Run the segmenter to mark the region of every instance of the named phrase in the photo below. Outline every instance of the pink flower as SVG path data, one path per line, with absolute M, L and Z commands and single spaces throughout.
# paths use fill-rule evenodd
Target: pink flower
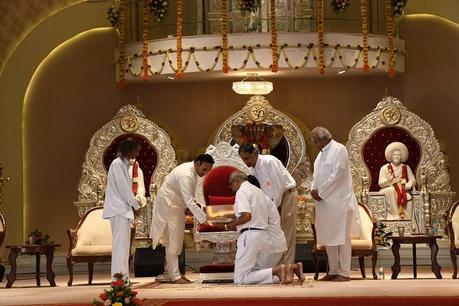
M 124 304 L 129 304 L 130 300 L 130 298 L 126 297 L 124 301 L 126 303 Z
M 105 306 L 109 306 L 112 305 L 111 300 L 107 299 L 108 300 L 105 300 L 104 304 Z

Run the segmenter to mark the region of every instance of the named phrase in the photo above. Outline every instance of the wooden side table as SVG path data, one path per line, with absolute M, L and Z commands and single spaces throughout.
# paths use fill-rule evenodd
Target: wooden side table
M 56 247 L 60 247 L 60 244 L 45 244 L 41 245 L 21 245 L 5 246 L 10 249 L 9 260 L 11 267 L 11 272 L 8 274 L 6 288 L 11 288 L 13 284 L 16 279 L 16 272 L 17 268 L 16 261 L 18 255 L 36 255 L 36 281 L 38 288 L 40 285 L 40 256 L 45 254 L 46 258 L 46 277 L 51 287 L 56 286 L 55 281 L 55 275 L 52 269 L 52 264 L 54 256 L 54 251 Z
M 442 279 L 441 268 L 437 261 L 438 246 L 436 241 L 438 238 L 442 238 L 442 236 L 413 235 L 406 236 L 391 237 L 393 243 L 391 249 L 395 259 L 394 264 L 391 268 L 393 272 L 391 278 L 396 280 L 400 270 L 400 257 L 399 250 L 401 244 L 412 244 L 413 264 L 413 277 L 416 278 L 417 276 L 416 246 L 416 244 L 424 243 L 428 244 L 431 250 L 431 268 L 437 279 Z

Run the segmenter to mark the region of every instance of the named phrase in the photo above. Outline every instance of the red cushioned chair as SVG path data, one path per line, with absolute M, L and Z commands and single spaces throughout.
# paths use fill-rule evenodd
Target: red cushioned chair
M 238 237 L 237 232 L 223 230 L 221 225 L 217 223 L 213 226 L 211 221 L 211 225 L 202 223 L 197 229 L 197 233 L 203 236 L 202 240 L 206 240 L 216 244 L 214 253 L 213 264 L 207 265 L 200 267 L 201 276 L 207 280 L 217 277 L 219 280 L 226 272 L 228 279 L 232 279 L 232 274 L 234 270 L 235 241 Z M 235 216 L 233 206 L 235 198 L 235 194 L 229 187 L 229 177 L 231 173 L 237 170 L 234 166 L 216 166 L 204 179 L 203 184 L 203 193 L 206 206 L 206 212 L 209 220 L 227 219 Z M 206 274 L 215 274 L 210 276 Z

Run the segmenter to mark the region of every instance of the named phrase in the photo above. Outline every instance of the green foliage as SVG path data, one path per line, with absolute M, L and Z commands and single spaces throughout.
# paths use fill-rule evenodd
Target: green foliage
M 387 247 L 391 245 L 391 240 L 390 238 L 392 237 L 393 233 L 387 229 L 387 226 L 383 223 L 379 221 L 378 221 L 376 225 L 375 236 L 375 243 L 380 246 Z

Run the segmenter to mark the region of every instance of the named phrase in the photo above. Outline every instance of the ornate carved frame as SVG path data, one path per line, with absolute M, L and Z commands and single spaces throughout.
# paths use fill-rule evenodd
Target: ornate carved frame
M 451 187 L 449 183 L 449 175 L 444 156 L 431 126 L 416 114 L 408 110 L 397 98 L 386 96 L 379 102 L 374 110 L 353 126 L 349 134 L 349 140 L 346 146 L 350 156 L 354 190 L 362 202 L 368 204 L 369 182 L 370 173 L 363 159 L 362 150 L 363 146 L 375 132 L 385 127 L 392 126 L 399 127 L 409 132 L 412 136 L 421 146 L 421 157 L 415 175 L 421 192 L 418 200 L 422 202 L 414 205 L 424 209 L 424 221 L 427 228 L 433 223 L 439 223 L 444 226 L 446 221 L 443 217 L 444 213 L 448 210 L 452 203 L 455 193 L 451 191 Z
M 89 209 L 98 205 L 102 205 L 106 186 L 106 179 L 107 173 L 104 167 L 103 160 L 103 156 L 105 151 L 116 138 L 126 133 L 133 134 L 137 134 L 145 138 L 156 151 L 158 156 L 158 162 L 150 180 L 150 193 L 152 196 L 156 194 L 156 186 L 160 186 L 166 176 L 177 164 L 174 150 L 171 144 L 171 140 L 169 136 L 166 132 L 153 122 L 147 119 L 140 109 L 133 105 L 126 105 L 121 108 L 111 121 L 106 124 L 94 134 L 90 141 L 90 146 L 86 153 L 81 176 L 78 187 L 78 200 L 74 203 L 77 208 L 80 218 Z M 148 237 L 150 204 L 137 219 L 137 223 L 136 238 L 143 237 Z
M 213 140 L 214 145 L 222 142 L 226 142 L 230 143 L 232 139 L 231 127 L 235 125 L 243 125 L 249 122 L 257 122 L 274 125 L 281 125 L 289 148 L 289 158 L 286 167 L 297 182 L 298 190 L 299 194 L 308 193 L 312 182 L 312 168 L 307 152 L 307 147 L 304 134 L 301 128 L 296 124 L 292 118 L 272 107 L 267 99 L 262 96 L 252 96 L 244 107 L 239 111 L 232 115 L 219 127 Z M 306 202 L 300 201 L 298 209 L 297 226 L 297 241 L 312 240 L 313 235 L 311 226 L 313 218 L 313 206 L 311 201 Z

